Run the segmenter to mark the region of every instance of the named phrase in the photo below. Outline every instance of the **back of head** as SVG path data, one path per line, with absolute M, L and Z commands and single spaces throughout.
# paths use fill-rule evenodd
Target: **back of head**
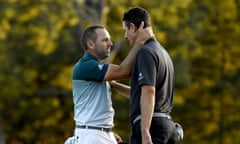
M 96 42 L 97 38 L 96 28 L 97 29 L 104 29 L 104 27 L 99 25 L 93 25 L 95 26 L 91 26 L 86 29 L 83 33 L 81 37 L 81 42 L 84 48 L 87 49 L 87 41 L 89 40 L 93 40 L 91 41 Z
M 130 27 L 130 23 L 133 23 L 138 29 L 142 21 L 144 22 L 144 28 L 150 26 L 150 16 L 149 14 L 145 9 L 138 6 L 134 7 L 133 7 L 129 9 L 124 13 L 123 17 L 122 21 L 123 20 L 128 28 Z

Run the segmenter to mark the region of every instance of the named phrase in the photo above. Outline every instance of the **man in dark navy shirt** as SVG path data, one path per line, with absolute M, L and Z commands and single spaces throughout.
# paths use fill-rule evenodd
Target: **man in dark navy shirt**
M 151 38 L 142 46 L 141 46 L 137 53 L 136 61 L 135 61 L 131 75 L 131 85 L 130 108 L 130 119 L 132 126 L 132 133 L 130 143 L 133 144 L 173 144 L 177 143 L 178 137 L 176 125 L 172 120 L 170 114 L 173 104 L 174 82 L 174 69 L 172 61 L 168 53 L 160 44 L 155 38 Z M 125 32 L 125 38 L 129 40 L 130 44 L 133 44 L 138 36 L 137 31 L 140 25 L 141 21 L 144 21 L 145 27 L 150 26 L 150 17 L 147 11 L 140 7 L 133 7 L 124 13 L 123 20 L 123 28 Z M 116 82 L 111 83 L 116 89 L 120 89 L 120 84 Z
M 140 49 L 137 54 L 136 60 L 132 70 L 131 81 L 131 87 L 130 110 L 130 119 L 133 126 L 132 131 L 131 144 L 167 144 L 171 143 L 172 144 L 176 143 L 177 139 L 177 133 L 174 122 L 171 120 L 170 113 L 172 108 L 174 85 L 174 69 L 171 58 L 163 47 L 159 43 L 156 39 L 152 38 L 147 41 Z M 146 10 L 142 8 L 138 7 L 134 7 L 129 9 L 123 16 L 123 24 L 125 31 L 125 36 L 132 44 L 136 39 L 138 35 L 133 33 L 138 29 L 141 21 L 145 21 L 144 22 L 146 26 L 150 26 L 150 17 Z

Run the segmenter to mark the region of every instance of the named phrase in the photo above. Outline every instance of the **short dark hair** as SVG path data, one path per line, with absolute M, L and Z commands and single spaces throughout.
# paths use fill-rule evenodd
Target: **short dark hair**
M 81 37 L 81 42 L 84 48 L 87 49 L 87 41 L 89 40 L 93 40 L 91 41 L 96 42 L 97 38 L 96 29 L 104 29 L 104 27 L 100 25 L 93 25 L 95 26 L 91 26 L 86 29 L 83 33 Z
M 138 6 L 130 8 L 124 13 L 123 18 L 122 20 L 124 21 L 126 26 L 128 27 L 126 28 L 130 28 L 130 23 L 132 23 L 138 28 L 139 28 L 142 21 L 144 22 L 144 28 L 150 26 L 150 16 L 149 14 L 145 9 Z

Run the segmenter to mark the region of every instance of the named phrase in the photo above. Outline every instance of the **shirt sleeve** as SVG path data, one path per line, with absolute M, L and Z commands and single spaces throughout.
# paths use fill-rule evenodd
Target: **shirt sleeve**
M 140 50 L 137 57 L 138 73 L 138 84 L 141 85 L 155 85 L 156 81 L 156 62 L 152 53 L 146 49 L 140 49 Z
M 88 60 L 90 61 L 84 61 L 86 62 L 76 64 L 73 71 L 73 79 L 76 80 L 86 80 L 101 81 L 103 80 L 106 73 L 109 65 L 107 64 L 101 64 L 93 60 Z

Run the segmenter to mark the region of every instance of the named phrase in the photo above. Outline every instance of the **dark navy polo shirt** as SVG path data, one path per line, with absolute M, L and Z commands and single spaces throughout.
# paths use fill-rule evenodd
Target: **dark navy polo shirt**
M 155 105 L 154 112 L 170 113 L 172 108 L 173 97 L 174 85 L 174 69 L 171 58 L 165 49 L 155 39 L 151 38 L 140 48 L 137 54 L 136 60 L 131 74 L 131 87 L 130 110 L 130 118 L 131 122 L 139 115 L 141 114 L 140 107 L 141 85 L 148 85 L 155 86 L 156 92 L 155 97 Z

